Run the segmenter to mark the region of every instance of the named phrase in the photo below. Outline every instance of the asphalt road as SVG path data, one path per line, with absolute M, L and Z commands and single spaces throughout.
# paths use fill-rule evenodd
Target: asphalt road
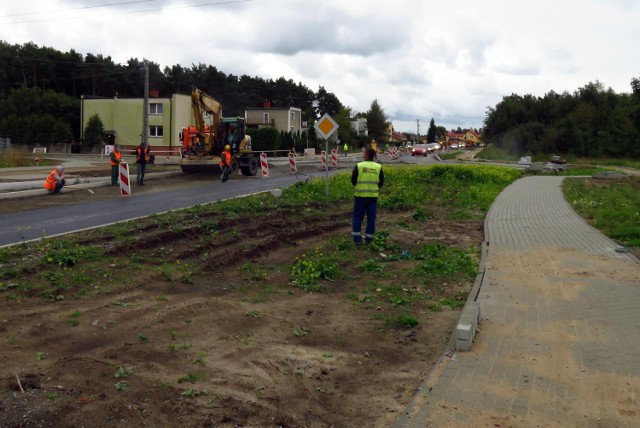
M 218 182 L 170 191 L 103 200 L 88 203 L 14 213 L 0 215 L 0 246 L 4 246 L 47 237 L 73 232 L 177 209 L 263 191 L 290 186 L 298 180 L 295 176 L 281 176 L 279 177 L 242 179 L 232 180 L 224 184 Z M 321 172 L 314 176 L 325 176 Z M 65 197 L 62 195 L 49 197 Z

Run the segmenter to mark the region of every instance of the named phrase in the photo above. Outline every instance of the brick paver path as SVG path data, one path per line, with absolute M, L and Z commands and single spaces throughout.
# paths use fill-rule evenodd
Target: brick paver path
M 486 270 L 478 298 L 481 305 L 481 325 L 471 352 L 459 352 L 445 357 L 432 373 L 398 422 L 398 427 L 529 427 L 640 427 L 640 265 L 634 256 L 615 252 L 615 243 L 587 224 L 574 212 L 564 198 L 561 187 L 563 177 L 528 177 L 516 181 L 497 198 L 485 221 L 488 250 Z

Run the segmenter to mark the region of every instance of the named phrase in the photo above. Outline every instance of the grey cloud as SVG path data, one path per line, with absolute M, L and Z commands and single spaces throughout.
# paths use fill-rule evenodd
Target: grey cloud
M 499 65 L 494 68 L 495 71 L 500 73 L 512 75 L 523 76 L 532 76 L 540 74 L 540 66 L 533 64 L 502 64 L 504 65 Z

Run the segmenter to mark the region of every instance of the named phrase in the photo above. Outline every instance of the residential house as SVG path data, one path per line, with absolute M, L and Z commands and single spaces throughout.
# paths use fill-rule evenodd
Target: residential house
M 105 130 L 105 143 L 110 144 L 118 144 L 126 148 L 132 148 L 138 146 L 141 141 L 143 122 L 144 98 L 107 98 L 87 96 L 81 96 L 81 137 L 84 138 L 84 130 L 90 117 L 97 114 L 102 122 Z M 149 104 L 148 126 L 147 131 L 149 145 L 152 151 L 168 151 L 177 153 L 181 145 L 179 137 L 182 128 L 194 123 L 190 95 L 175 94 L 170 97 L 149 97 Z
M 355 119 L 351 119 L 351 126 L 352 130 L 356 133 L 357 136 L 361 136 L 365 137 L 369 135 L 368 134 L 367 122 L 366 118 L 353 118 Z
M 398 144 L 398 143 L 402 144 L 406 143 L 407 139 L 407 138 L 404 134 L 399 132 L 393 131 L 392 134 L 391 142 L 394 143 Z
M 273 127 L 279 131 L 297 133 L 302 130 L 302 112 L 301 108 L 295 107 L 272 107 L 270 102 L 265 102 L 262 108 L 256 107 L 245 107 L 245 126 L 249 128 Z
M 474 144 L 475 145 L 479 143 L 481 139 L 481 134 L 477 131 L 473 129 L 469 129 L 464 132 L 464 137 L 463 137 L 466 142 L 470 142 Z

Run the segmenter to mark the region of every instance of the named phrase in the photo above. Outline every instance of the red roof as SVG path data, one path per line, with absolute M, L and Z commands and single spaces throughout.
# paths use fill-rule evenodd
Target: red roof
M 446 135 L 447 137 L 452 138 L 464 138 L 464 133 L 460 134 L 459 133 L 447 132 Z
M 392 131 L 392 138 L 402 142 L 407 140 L 407 138 L 401 133 L 400 132 Z

